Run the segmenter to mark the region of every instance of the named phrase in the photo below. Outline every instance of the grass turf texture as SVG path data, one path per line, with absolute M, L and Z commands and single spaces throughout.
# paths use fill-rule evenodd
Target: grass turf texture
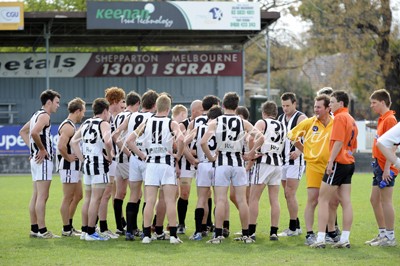
M 92 242 L 82 241 L 77 237 L 64 237 L 60 239 L 32 239 L 28 237 L 30 228 L 28 206 L 31 195 L 32 184 L 30 175 L 16 176 L 0 176 L 0 265 L 162 265 L 267 265 L 327 265 L 331 264 L 352 265 L 400 265 L 400 246 L 383 248 L 367 246 L 363 243 L 377 235 L 377 227 L 369 199 L 371 187 L 371 174 L 358 174 L 353 175 L 352 196 L 354 219 L 350 237 L 351 249 L 336 250 L 329 247 L 319 250 L 312 249 L 304 245 L 305 227 L 303 218 L 306 199 L 305 178 L 301 182 L 298 192 L 299 212 L 303 234 L 297 237 L 281 238 L 277 241 L 269 241 L 269 209 L 267 190 L 263 194 L 260 204 L 260 211 L 257 229 L 257 243 L 249 245 L 233 240 L 233 233 L 241 230 L 237 209 L 231 204 L 230 226 L 232 235 L 220 245 L 205 244 L 209 237 L 205 238 L 201 241 L 189 241 L 188 237 L 194 232 L 194 210 L 196 202 L 195 186 L 193 181 L 186 222 L 187 233 L 179 237 L 185 242 L 180 245 L 170 245 L 168 241 L 154 241 L 149 245 L 142 245 L 139 239 L 129 243 L 122 237 L 104 242 Z M 61 234 L 62 224 L 59 212 L 62 196 L 62 191 L 59 176 L 55 174 L 50 190 L 50 195 L 47 205 L 46 221 L 48 229 L 57 234 Z M 400 243 L 400 193 L 398 183 L 394 190 L 394 204 L 397 215 L 395 223 L 397 238 Z M 288 214 L 282 188 L 280 194 L 281 210 L 280 231 L 288 227 Z M 108 217 L 109 229 L 115 230 L 113 211 L 110 203 Z M 80 229 L 80 221 L 81 200 L 74 218 L 74 226 Z M 341 224 L 341 209 L 339 209 L 339 224 Z M 317 229 L 317 220 L 313 228 Z

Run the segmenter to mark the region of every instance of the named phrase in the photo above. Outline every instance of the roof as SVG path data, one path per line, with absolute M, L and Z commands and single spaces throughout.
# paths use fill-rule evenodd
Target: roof
M 280 18 L 280 12 L 273 12 L 261 11 L 261 30 L 255 31 L 201 30 L 86 30 L 86 12 L 24 12 L 24 30 L 16 31 L 0 31 L 0 47 L 30 47 L 34 48 L 41 47 L 45 47 L 45 41 L 44 34 L 46 26 L 50 28 L 50 36 L 49 43 L 50 47 L 66 47 L 127 46 L 178 46 L 201 45 L 243 45 L 251 38 L 257 35 L 263 30 Z

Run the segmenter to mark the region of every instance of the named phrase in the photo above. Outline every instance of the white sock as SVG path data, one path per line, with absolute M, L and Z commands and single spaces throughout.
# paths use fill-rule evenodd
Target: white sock
M 386 229 L 384 228 L 379 228 L 379 237 L 383 237 L 386 236 Z
M 349 241 L 350 231 L 342 231 L 341 237 L 340 238 L 340 242 L 344 242 Z
M 325 237 L 326 233 L 324 232 L 319 232 L 318 231 L 317 238 L 316 242 L 325 242 Z
M 395 237 L 394 230 L 387 230 L 386 232 L 386 236 L 389 240 L 393 240 Z

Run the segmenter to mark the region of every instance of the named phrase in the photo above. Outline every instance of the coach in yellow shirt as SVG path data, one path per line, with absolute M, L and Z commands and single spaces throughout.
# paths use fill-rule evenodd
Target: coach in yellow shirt
M 304 152 L 304 157 L 306 161 L 306 169 L 307 191 L 308 197 L 305 212 L 305 220 L 307 232 L 305 245 L 311 245 L 315 240 L 315 235 L 313 231 L 314 215 L 315 209 L 318 203 L 319 189 L 325 172 L 329 157 L 329 143 L 333 122 L 333 118 L 330 114 L 330 110 L 329 106 L 330 100 L 329 96 L 325 95 L 320 95 L 315 98 L 314 110 L 315 114 L 313 117 L 306 119 L 301 122 L 294 128 L 288 132 L 288 137 L 300 151 Z

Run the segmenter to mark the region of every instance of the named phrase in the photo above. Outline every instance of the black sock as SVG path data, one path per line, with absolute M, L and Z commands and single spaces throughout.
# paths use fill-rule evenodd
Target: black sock
M 87 233 L 88 231 L 88 226 L 82 226 L 81 228 L 82 232 L 83 232 Z
M 208 200 L 208 204 L 209 210 L 207 218 L 207 224 L 208 226 L 212 226 L 213 225 L 212 218 L 212 212 L 211 214 L 212 206 L 212 200 L 210 197 Z
M 71 225 L 67 224 L 69 225 L 64 225 L 63 227 L 63 231 L 66 232 L 67 232 L 71 231 L 72 227 L 71 229 Z
M 87 233 L 90 235 L 94 234 L 95 232 L 95 227 L 89 227 L 88 225 L 87 229 Z
M 242 229 L 242 236 L 249 236 L 249 230 L 247 229 Z
M 47 232 L 47 228 L 45 227 L 43 228 L 39 228 L 39 233 L 43 234 Z
M 177 204 L 177 208 L 179 224 L 181 225 L 185 225 L 185 221 L 187 210 L 188 204 L 188 200 L 185 200 L 181 198 L 179 198 Z
M 223 223 L 223 228 L 228 229 L 229 231 L 230 225 L 229 220 L 225 220 Z
M 202 228 L 202 222 L 204 214 L 204 208 L 196 208 L 195 211 L 195 224 L 196 230 L 195 228 L 195 233 L 199 233 L 203 231 Z
M 140 199 L 137 203 L 133 203 L 134 205 L 132 221 L 132 228 L 133 230 L 137 230 L 138 229 L 137 220 L 140 204 Z
M 143 229 L 143 233 L 145 237 L 151 237 L 151 231 L 150 227 L 144 227 Z
M 100 221 L 100 232 L 104 232 L 109 230 L 108 229 L 107 220 L 102 221 L 101 219 Z
M 39 232 L 38 224 L 34 224 L 32 225 L 31 226 L 31 230 L 32 232 L 37 233 Z
M 71 227 L 72 229 L 73 227 L 73 219 L 71 219 L 73 218 L 69 219 L 69 224 Z
M 169 227 L 170 231 L 170 236 L 177 237 L 177 227 L 175 226 L 171 226 Z
M 215 228 L 215 237 L 217 237 L 222 236 L 222 228 Z
M 124 217 L 121 217 L 121 220 L 122 228 L 126 228 L 124 227 L 128 224 L 127 223 Z
M 163 232 L 163 226 L 155 226 L 155 232 L 159 235 L 161 235 Z
M 122 211 L 123 200 L 114 198 L 114 214 L 115 218 L 116 226 L 117 229 L 122 231 L 123 229 L 121 221 Z
M 201 226 L 201 230 L 202 232 L 206 232 L 207 230 L 207 224 L 202 224 Z
M 275 227 L 271 226 L 270 231 L 270 235 L 276 234 L 277 236 L 278 228 L 279 227 Z
M 126 210 L 127 228 L 127 232 L 132 234 L 133 232 L 133 222 L 135 207 L 136 204 L 132 202 L 128 202 L 126 206 Z
M 306 238 L 311 235 L 315 233 L 312 231 L 307 231 L 307 233 Z
M 248 228 L 249 234 L 250 236 L 254 234 L 256 231 L 256 224 L 249 224 L 249 230 Z
M 332 239 L 336 237 L 337 236 L 336 231 L 337 230 L 330 232 L 328 232 L 328 236 L 332 238 Z
M 289 227 L 290 230 L 292 231 L 296 231 L 297 220 L 290 220 Z
M 300 228 L 300 223 L 299 218 L 296 218 L 296 229 L 300 229 L 301 227 Z

